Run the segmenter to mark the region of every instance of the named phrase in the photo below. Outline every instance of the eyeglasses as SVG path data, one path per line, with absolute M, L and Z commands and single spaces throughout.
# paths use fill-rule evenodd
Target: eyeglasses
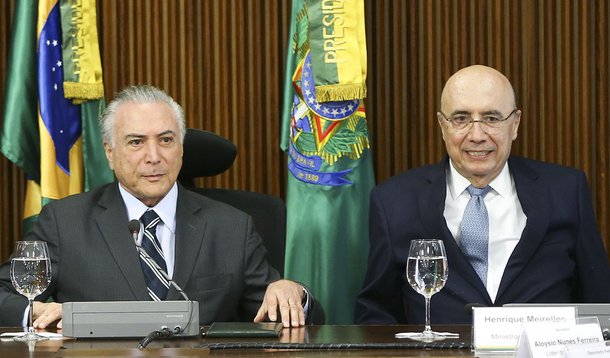
M 438 112 L 449 122 L 453 129 L 457 130 L 461 130 L 465 129 L 471 125 L 471 123 L 478 122 L 487 126 L 492 129 L 498 129 L 504 126 L 506 120 L 510 118 L 514 114 L 519 110 L 516 107 L 509 115 L 503 118 L 500 116 L 492 114 L 486 114 L 481 116 L 480 119 L 476 120 L 474 118 L 471 114 L 460 113 L 452 115 L 448 117 L 441 111 Z

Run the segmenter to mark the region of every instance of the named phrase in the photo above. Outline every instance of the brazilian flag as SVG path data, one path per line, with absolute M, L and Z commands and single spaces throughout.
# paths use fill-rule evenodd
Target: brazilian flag
M 84 0 L 77 2 L 66 0 L 20 0 L 16 4 L 12 29 L 3 123 L 0 133 L 0 149 L 7 158 L 23 169 L 27 176 L 27 188 L 24 217 L 24 233 L 28 231 L 43 205 L 50 201 L 91 189 L 96 186 L 113 180 L 113 175 L 105 159 L 98 122 L 100 113 L 104 108 L 102 75 L 98 44 L 95 0 Z

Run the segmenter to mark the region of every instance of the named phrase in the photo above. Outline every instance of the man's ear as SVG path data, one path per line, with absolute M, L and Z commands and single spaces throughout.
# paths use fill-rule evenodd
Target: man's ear
M 443 140 L 445 140 L 445 126 L 442 124 L 444 124 L 445 120 L 441 113 L 439 112 L 437 112 L 437 121 L 441 130 L 441 132 Z
M 110 169 L 114 170 L 113 169 L 112 150 L 112 149 L 108 142 L 104 142 L 104 147 L 105 153 Z
M 520 124 L 521 116 L 521 110 L 516 110 L 518 111 L 514 114 L 515 118 L 513 131 L 512 138 L 513 141 L 517 139 L 518 133 L 518 129 Z

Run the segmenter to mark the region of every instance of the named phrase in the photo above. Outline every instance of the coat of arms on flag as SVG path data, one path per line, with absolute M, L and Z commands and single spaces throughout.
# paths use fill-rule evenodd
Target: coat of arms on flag
M 352 159 L 359 159 L 364 149 L 369 148 L 368 133 L 364 108 L 362 100 L 357 99 L 342 101 L 320 102 L 316 99 L 316 95 L 310 53 L 298 65 L 293 77 L 293 83 L 295 90 L 291 120 L 291 137 L 292 141 L 289 152 L 292 161 L 288 164 L 289 171 L 299 180 L 313 184 L 324 185 L 342 185 L 352 183 L 344 177 L 353 169 L 334 171 L 322 171 L 321 164 L 324 160 L 330 167 L 340 158 L 346 156 Z

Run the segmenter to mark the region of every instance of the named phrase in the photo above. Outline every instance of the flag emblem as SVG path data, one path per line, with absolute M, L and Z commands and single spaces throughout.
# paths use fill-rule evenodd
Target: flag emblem
M 344 177 L 354 169 L 325 172 L 320 169 L 323 162 L 331 166 L 340 158 L 346 156 L 354 160 L 359 159 L 364 149 L 369 149 L 368 133 L 363 103 L 358 99 L 341 101 L 317 102 L 310 53 L 308 53 L 295 71 L 293 82 L 296 94 L 293 99 L 293 105 L 291 119 L 291 144 L 289 151 L 291 160 L 288 165 L 290 173 L 297 179 L 308 183 L 320 185 L 343 185 L 352 183 Z

